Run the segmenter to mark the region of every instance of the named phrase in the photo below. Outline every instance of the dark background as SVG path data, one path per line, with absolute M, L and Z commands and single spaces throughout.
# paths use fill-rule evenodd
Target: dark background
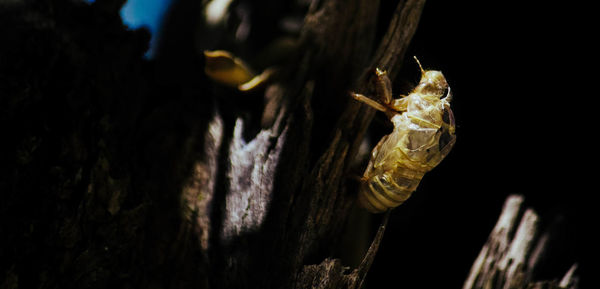
M 427 1 L 402 73 L 394 83 L 402 83 L 401 78 L 417 81 L 416 66 L 408 57 L 418 56 L 425 68 L 442 70 L 449 82 L 454 96 L 452 104 L 457 124 L 457 142 L 453 150 L 439 166 L 427 175 L 411 198 L 392 213 L 388 230 L 369 276 L 370 284 L 376 288 L 397 282 L 405 288 L 459 288 L 497 219 L 505 198 L 512 193 L 525 195 L 526 206 L 534 208 L 541 218 L 543 228 L 552 224 L 559 235 L 551 241 L 550 255 L 537 277 L 550 279 L 562 276 L 574 262 L 578 262 L 582 288 L 592 288 L 593 272 L 596 237 L 591 237 L 597 226 L 598 215 L 593 207 L 596 188 L 592 185 L 593 165 L 597 145 L 592 139 L 596 129 L 593 108 L 597 91 L 591 81 L 588 29 L 585 8 L 529 1 L 514 2 L 500 1 Z

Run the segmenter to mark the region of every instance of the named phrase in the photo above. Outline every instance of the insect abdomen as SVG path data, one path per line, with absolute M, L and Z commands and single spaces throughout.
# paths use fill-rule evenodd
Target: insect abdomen
M 358 197 L 361 204 L 368 210 L 373 213 L 378 213 L 386 211 L 387 209 L 397 207 L 410 197 L 413 191 L 415 191 L 421 180 L 426 172 L 420 172 L 413 169 L 403 167 L 399 167 L 394 170 L 390 170 L 379 174 L 375 174 L 364 181 Z

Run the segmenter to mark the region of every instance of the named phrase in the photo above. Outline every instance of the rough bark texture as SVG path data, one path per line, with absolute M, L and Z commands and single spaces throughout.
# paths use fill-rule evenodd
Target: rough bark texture
M 375 34 L 379 1 L 312 1 L 297 35 L 298 47 L 282 64 L 278 77 L 264 90 L 247 94 L 214 85 L 202 73 L 202 49 L 226 48 L 242 56 L 255 54 L 266 45 L 262 41 L 279 19 L 268 10 L 254 10 L 255 22 L 246 42 L 237 43 L 229 38 L 214 40 L 219 35 L 230 35 L 228 28 L 208 27 L 203 22 L 179 25 L 176 16 L 168 20 L 155 61 L 143 60 L 149 37 L 144 30 L 127 31 L 117 14 L 122 1 L 99 0 L 92 4 L 55 1 L 5 1 L 0 4 L 0 57 L 0 126 L 5 136 L 0 148 L 2 165 L 0 217 L 0 287 L 5 288 L 360 288 L 383 233 L 383 224 L 361 267 L 348 271 L 338 259 L 331 258 L 355 198 L 347 188 L 349 170 L 374 111 L 351 100 L 348 90 L 370 92 L 370 71 L 379 66 L 396 75 L 419 19 L 424 0 L 399 1 L 382 44 L 376 47 Z M 197 15 L 201 4 L 185 0 L 177 2 L 172 10 Z M 261 1 L 256 7 L 294 6 L 280 1 Z
M 577 266 L 573 265 L 561 280 L 547 281 L 538 281 L 533 279 L 533 273 L 541 263 L 546 250 L 550 232 L 542 232 L 539 227 L 539 217 L 532 209 L 523 207 L 524 197 L 517 195 L 513 195 L 506 200 L 503 210 L 487 241 L 473 265 L 469 275 L 462 289 L 495 288 L 509 289 L 524 288 L 551 288 L 555 289 L 564 288 L 574 289 L 578 288 L 578 282 L 574 272 Z

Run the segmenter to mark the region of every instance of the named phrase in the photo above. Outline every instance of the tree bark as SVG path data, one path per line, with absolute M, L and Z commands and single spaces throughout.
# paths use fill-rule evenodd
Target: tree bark
M 463 286 L 463 289 L 492 288 L 510 289 L 515 288 L 551 288 L 555 289 L 564 288 L 574 289 L 578 288 L 578 282 L 574 274 L 577 265 L 573 265 L 560 281 L 556 280 L 544 281 L 534 280 L 533 273 L 541 263 L 542 258 L 546 250 L 550 231 L 542 232 L 539 227 L 539 217 L 532 208 L 523 209 L 524 198 L 519 195 L 513 195 L 506 200 L 501 214 L 487 241 L 473 265 L 469 275 Z
M 202 49 L 208 48 L 209 27 L 200 22 L 202 36 L 197 36 L 193 23 L 169 35 L 169 25 L 178 21 L 174 15 L 169 19 L 156 60 L 146 61 L 142 56 L 147 48 L 148 33 L 143 30 L 126 30 L 117 14 L 123 1 L 98 0 L 94 3 L 8 1 L 0 4 L 0 36 L 5 41 L 0 50 L 1 129 L 6 136 L 0 149 L 2 155 L 0 223 L 0 283 L 2 288 L 189 288 L 360 288 L 381 240 L 385 221 L 360 267 L 349 271 L 333 254 L 355 198 L 350 175 L 357 151 L 375 111 L 351 100 L 349 90 L 371 93 L 370 75 L 375 66 L 386 69 L 392 77 L 397 73 L 418 23 L 424 0 L 399 1 L 382 43 L 375 45 L 379 2 L 362 0 L 344 1 L 312 1 L 298 35 L 298 47 L 281 65 L 277 77 L 265 89 L 247 94 L 216 86 L 203 75 Z M 181 0 L 173 9 L 196 15 L 202 6 Z M 271 29 L 269 10 L 255 10 L 266 18 L 254 26 Z M 257 43 L 248 40 L 240 49 L 242 55 L 256 52 Z M 249 36 L 265 37 L 254 29 Z

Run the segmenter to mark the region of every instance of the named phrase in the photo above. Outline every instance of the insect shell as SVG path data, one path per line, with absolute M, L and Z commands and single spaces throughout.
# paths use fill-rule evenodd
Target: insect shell
M 363 95 L 352 93 L 355 99 L 383 112 L 389 117 L 394 126 L 392 133 L 383 137 L 372 151 L 371 158 L 362 178 L 358 199 L 360 204 L 369 211 L 373 213 L 379 213 L 398 206 L 408 199 L 419 184 L 425 173 L 429 171 L 439 164 L 451 150 L 456 140 L 454 116 L 450 107 L 451 93 L 447 82 L 441 71 L 429 70 L 424 70 L 415 56 L 422 73 L 420 82 L 409 95 L 396 99 L 392 98 L 390 81 L 385 71 L 376 69 L 377 82 L 376 87 L 378 99 L 374 100 Z

